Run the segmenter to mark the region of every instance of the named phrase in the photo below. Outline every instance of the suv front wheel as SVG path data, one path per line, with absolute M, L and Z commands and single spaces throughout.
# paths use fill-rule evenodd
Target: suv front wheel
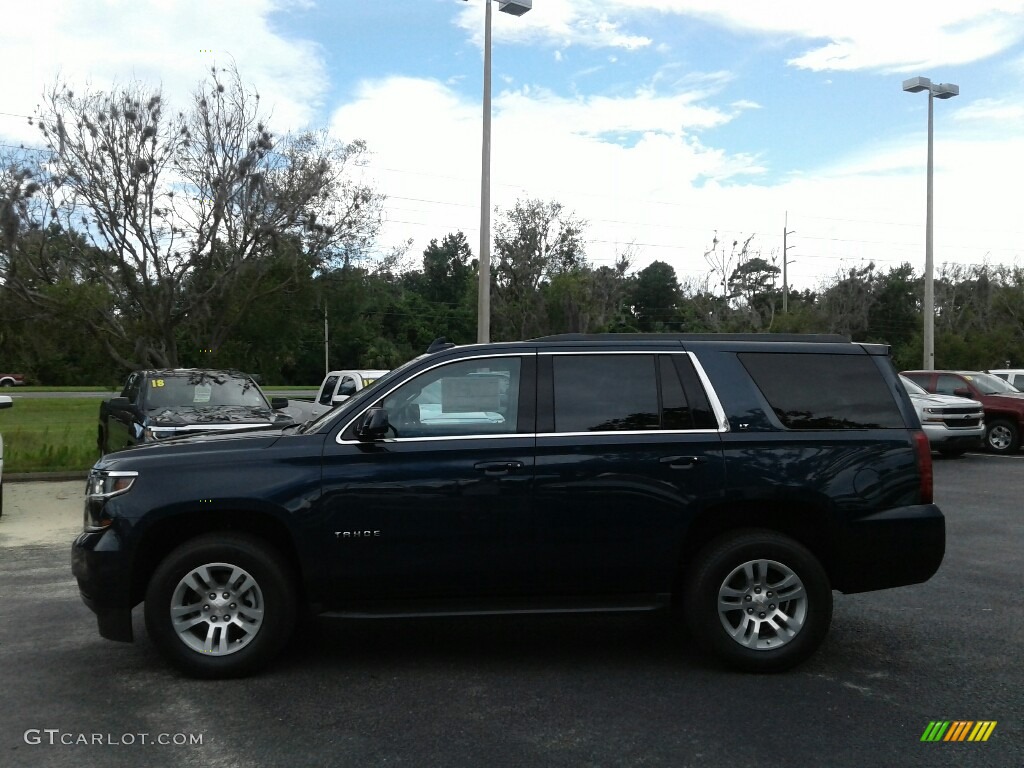
M 148 585 L 144 608 L 147 631 L 158 649 L 177 667 L 190 676 L 206 678 L 224 678 L 248 674 L 270 661 L 286 644 L 295 623 L 295 600 L 288 567 L 278 552 L 257 538 L 239 534 L 208 534 L 186 542 L 173 551 L 159 564 Z
M 701 552 L 687 578 L 684 599 L 684 614 L 693 636 L 703 648 L 737 668 L 753 672 L 773 672 L 785 670 L 805 660 L 817 649 L 828 631 L 832 614 L 832 593 L 826 573 L 817 558 L 801 544 L 786 536 L 767 530 L 747 530 L 713 541 Z

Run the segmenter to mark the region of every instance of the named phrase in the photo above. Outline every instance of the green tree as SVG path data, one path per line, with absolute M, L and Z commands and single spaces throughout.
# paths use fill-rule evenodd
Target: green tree
M 546 315 L 541 286 L 558 275 L 571 273 L 587 266 L 583 236 L 584 223 L 557 202 L 545 202 L 534 199 L 517 201 L 514 207 L 500 215 L 495 227 L 495 254 L 497 261 L 492 273 L 492 296 L 493 338 L 498 339 L 524 339 L 544 332 Z

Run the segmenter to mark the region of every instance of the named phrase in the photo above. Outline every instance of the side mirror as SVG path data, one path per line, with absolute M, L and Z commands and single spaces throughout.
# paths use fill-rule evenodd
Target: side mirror
M 971 393 L 969 389 L 965 387 L 959 387 L 954 389 L 954 395 L 961 397 L 969 398 L 971 397 Z
M 0 409 L 9 408 L 13 406 L 13 401 L 11 397 L 5 395 L 0 397 Z
M 361 441 L 368 442 L 384 438 L 389 427 L 388 415 L 386 410 L 378 407 L 369 409 L 359 424 L 356 429 L 356 437 Z
M 109 407 L 117 409 L 127 409 L 132 407 L 132 404 L 128 397 L 120 397 L 111 398 L 108 402 Z
M 340 394 L 335 394 L 331 399 L 331 406 L 336 407 L 340 405 L 346 401 L 350 397 L 348 395 Z
M 282 397 L 272 397 L 270 403 L 272 409 L 277 410 L 281 410 L 289 406 L 289 402 L 288 398 Z

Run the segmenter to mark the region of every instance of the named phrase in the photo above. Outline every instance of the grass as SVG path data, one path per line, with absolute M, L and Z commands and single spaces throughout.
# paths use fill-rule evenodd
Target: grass
M 4 440 L 3 467 L 5 473 L 73 471 L 89 469 L 99 456 L 96 439 L 100 398 L 19 398 L 13 408 L 0 410 L 0 431 Z
M 0 394 L 13 395 L 26 392 L 104 392 L 115 393 L 120 391 L 120 387 L 84 386 L 71 385 L 65 386 L 33 386 L 0 387 Z

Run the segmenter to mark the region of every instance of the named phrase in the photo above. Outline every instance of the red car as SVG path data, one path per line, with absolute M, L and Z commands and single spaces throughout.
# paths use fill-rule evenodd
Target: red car
M 16 373 L 0 373 L 0 386 L 7 387 L 21 385 L 25 385 L 25 378 L 24 374 Z
M 1010 455 L 1018 450 L 1024 425 L 1024 393 L 997 376 L 983 372 L 940 370 L 936 371 L 905 371 L 901 374 L 912 380 L 931 393 L 961 396 L 979 401 L 983 404 L 986 427 L 985 446 L 991 452 Z

